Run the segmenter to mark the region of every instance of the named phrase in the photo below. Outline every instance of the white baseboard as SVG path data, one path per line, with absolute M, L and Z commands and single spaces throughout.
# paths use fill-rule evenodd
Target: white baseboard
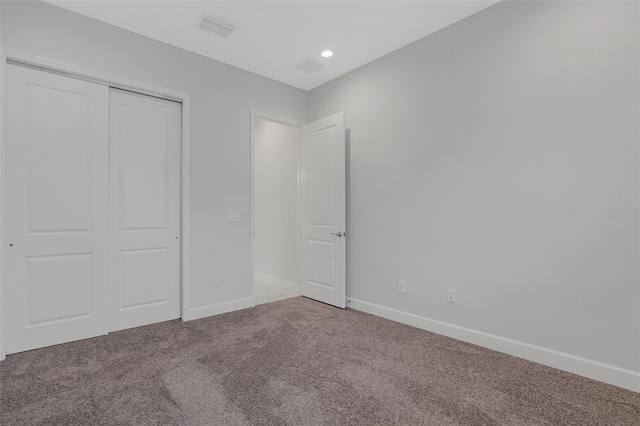
M 558 369 L 623 388 L 640 393 L 640 372 L 626 369 L 557 351 L 498 336 L 420 316 L 362 301 L 348 298 L 347 307 L 449 337 L 484 347 Z
M 187 318 L 183 316 L 183 320 L 186 321 L 194 320 L 211 316 L 230 312 L 243 309 L 249 308 L 254 306 L 253 302 L 251 298 L 240 299 L 223 303 L 209 305 L 190 309 Z

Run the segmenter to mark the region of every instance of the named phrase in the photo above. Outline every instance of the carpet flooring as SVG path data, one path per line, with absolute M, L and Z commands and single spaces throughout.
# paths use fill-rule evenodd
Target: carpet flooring
M 117 332 L 109 335 L 8 356 L 0 365 L 0 424 L 7 425 L 465 425 L 640 425 L 640 394 L 624 390 L 530 362 L 352 310 L 341 310 L 299 297 L 187 323 L 178 320 Z

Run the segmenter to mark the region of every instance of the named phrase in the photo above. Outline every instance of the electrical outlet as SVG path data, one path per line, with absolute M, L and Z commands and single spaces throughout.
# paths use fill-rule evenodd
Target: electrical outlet
M 454 289 L 448 289 L 447 292 L 447 301 L 451 303 L 456 303 L 456 290 Z
M 215 287 L 219 287 L 220 283 L 220 280 L 219 275 L 213 275 L 212 283 L 212 287 L 217 288 Z
M 401 293 L 406 293 L 406 281 L 404 280 L 398 280 L 398 292 Z

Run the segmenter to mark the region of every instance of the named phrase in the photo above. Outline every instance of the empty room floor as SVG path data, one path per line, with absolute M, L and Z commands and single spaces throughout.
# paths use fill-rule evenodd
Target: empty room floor
M 640 417 L 640 394 L 628 391 L 452 339 L 348 309 L 342 310 L 299 297 L 187 323 L 178 320 L 122 331 L 100 337 L 8 356 L 0 365 L 0 424 L 8 425 L 359 425 L 637 425 Z

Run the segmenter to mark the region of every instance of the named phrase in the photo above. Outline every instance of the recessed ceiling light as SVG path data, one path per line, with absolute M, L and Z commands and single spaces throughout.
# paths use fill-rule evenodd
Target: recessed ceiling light
M 322 57 L 327 58 L 333 56 L 333 52 L 330 50 L 326 50 L 321 53 Z

